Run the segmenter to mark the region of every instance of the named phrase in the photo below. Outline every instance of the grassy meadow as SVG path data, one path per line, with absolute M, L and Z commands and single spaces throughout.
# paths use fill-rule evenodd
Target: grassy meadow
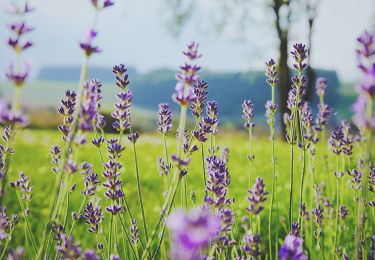
M 44 130 L 22 130 L 17 133 L 16 152 L 11 159 L 10 180 L 15 180 L 19 171 L 23 171 L 30 176 L 30 180 L 33 187 L 33 198 L 29 207 L 31 211 L 29 217 L 34 234 L 42 234 L 48 215 L 48 211 L 51 203 L 56 174 L 51 172 L 49 165 L 50 155 L 49 150 L 52 144 L 62 145 L 61 136 L 58 131 Z M 137 143 L 142 190 L 147 223 L 151 230 L 158 217 L 163 200 L 163 181 L 157 170 L 157 157 L 163 155 L 163 145 L 161 136 L 156 133 L 142 135 Z M 248 140 L 245 132 L 233 132 L 228 134 L 222 133 L 217 136 L 217 145 L 228 147 L 230 152 L 228 165 L 231 181 L 228 197 L 235 198 L 234 209 L 236 216 L 236 226 L 234 230 L 241 229 L 241 218 L 249 216 L 246 210 L 248 203 L 246 199 L 248 187 L 248 176 L 249 166 L 247 158 L 248 150 Z M 289 152 L 290 146 L 285 142 L 278 140 L 276 144 L 277 166 L 277 184 L 275 188 L 276 206 L 278 210 L 278 216 L 274 218 L 273 232 L 279 232 L 279 237 L 283 237 L 289 230 L 287 222 L 289 202 L 290 156 Z M 270 185 L 272 177 L 271 152 L 271 144 L 266 137 L 256 137 L 252 147 L 255 157 L 252 167 L 253 183 L 256 176 L 263 177 L 266 191 L 270 192 Z M 336 179 L 334 175 L 335 159 L 326 146 L 318 150 L 327 151 L 326 156 L 318 152 L 315 168 L 315 177 L 318 184 L 324 182 L 326 187 L 322 196 L 327 198 L 332 204 L 335 200 L 335 185 Z M 132 150 L 129 142 L 122 156 L 122 162 L 124 166 L 121 177 L 124 184 L 124 190 L 131 212 L 140 219 L 136 189 L 136 183 Z M 200 152 L 194 152 L 187 177 L 188 193 L 194 192 L 196 196 L 196 203 L 188 199 L 189 207 L 202 204 L 204 192 Z M 355 204 L 353 200 L 354 191 L 350 187 L 349 177 L 346 173 L 341 184 L 342 194 L 342 202 L 349 210 L 351 218 L 346 222 L 350 232 L 354 232 L 354 216 Z M 95 172 L 99 174 L 100 181 L 104 182 L 98 149 L 93 145 L 89 143 L 80 149 L 78 162 L 86 161 L 94 165 Z M 74 237 L 81 242 L 82 248 L 95 248 L 96 241 L 93 236 L 86 232 L 88 226 L 81 220 L 73 232 Z M 74 177 L 77 187 L 71 196 L 70 211 L 78 211 L 83 197 L 79 192 L 83 185 L 82 177 L 78 170 Z M 301 162 L 300 152 L 298 150 L 295 167 L 294 196 L 294 218 L 297 219 Z M 11 243 L 12 248 L 24 244 L 23 219 L 20 217 L 20 223 L 14 233 Z M 5 202 L 10 213 L 19 212 L 19 205 L 13 190 L 9 188 Z M 267 217 L 270 200 L 265 201 L 265 209 L 261 214 L 261 230 L 264 230 L 263 239 L 268 239 L 265 235 L 268 227 Z M 311 193 L 311 183 L 310 166 L 307 162 L 307 166 L 304 196 L 309 197 Z M 175 138 L 171 136 L 167 139 L 169 152 L 176 151 Z M 102 199 L 105 189 L 99 184 L 95 199 Z M 342 241 L 352 246 L 350 233 L 346 231 Z M 334 242 L 331 233 L 327 232 L 326 245 Z M 174 207 L 180 207 L 180 195 L 178 191 Z M 332 221 L 330 221 L 325 228 L 333 230 Z M 312 201 L 306 198 L 308 211 Z M 305 243 L 311 242 L 308 236 Z M 110 216 L 106 212 L 104 218 Z M 306 236 L 312 235 L 307 231 Z M 36 236 L 39 241 L 43 238 Z M 104 199 L 102 206 L 106 203 Z

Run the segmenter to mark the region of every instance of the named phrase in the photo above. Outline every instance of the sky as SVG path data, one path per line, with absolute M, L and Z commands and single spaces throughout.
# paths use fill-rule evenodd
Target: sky
M 224 32 L 213 31 L 210 19 L 216 11 L 213 2 L 218 0 L 195 0 L 198 7 L 194 9 L 192 18 L 186 25 L 178 37 L 173 36 L 170 29 L 170 9 L 166 8 L 165 0 L 115 0 L 115 5 L 100 13 L 97 25 L 98 35 L 96 43 L 104 51 L 90 60 L 92 66 L 112 66 L 121 62 L 134 67 L 143 73 L 161 67 L 175 68 L 184 61 L 181 53 L 186 43 L 192 40 L 198 41 L 204 55 L 199 62 L 204 69 L 212 71 L 244 71 L 263 68 L 264 61 L 272 57 L 277 57 L 277 41 L 271 19 L 265 7 L 265 0 L 259 0 L 250 20 L 243 31 L 229 26 Z M 31 4 L 36 7 L 36 11 L 26 18 L 35 29 L 29 36 L 36 45 L 23 55 L 23 60 L 32 61 L 34 74 L 43 66 L 54 65 L 81 65 L 82 55 L 78 47 L 78 42 L 83 39 L 93 20 L 94 12 L 88 0 L 30 0 Z M 313 38 L 313 52 L 311 60 L 314 67 L 336 70 L 342 80 L 355 80 L 358 76 L 356 68 L 354 51 L 356 44 L 356 37 L 366 29 L 375 27 L 375 0 L 321 0 Z M 291 32 L 291 42 L 306 42 L 306 24 L 301 17 L 296 19 Z M 7 64 L 15 58 L 9 48 L 4 43 L 0 47 L 0 70 L 4 71 Z M 6 13 L 6 9 L 11 0 L 0 0 L 0 26 L 4 28 L 15 18 Z M 6 42 L 8 31 L 3 28 L 0 32 L 0 39 L 2 43 Z M 0 80 L 4 79 L 1 73 Z

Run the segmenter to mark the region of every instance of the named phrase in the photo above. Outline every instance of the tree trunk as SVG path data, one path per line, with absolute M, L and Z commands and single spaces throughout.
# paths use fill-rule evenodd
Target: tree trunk
M 288 94 L 291 87 L 290 84 L 290 73 L 288 65 L 288 37 L 287 33 L 280 38 L 279 51 L 279 88 L 279 97 L 280 119 L 282 128 L 281 129 L 281 133 L 283 138 L 287 137 L 286 136 L 286 128 L 284 123 L 283 118 L 284 113 L 288 112 L 287 104 Z
M 308 80 L 306 94 L 305 99 L 308 101 L 310 101 L 313 95 L 313 92 L 315 83 L 315 79 L 316 77 L 314 69 L 311 66 L 311 56 L 312 44 L 313 26 L 314 20 L 310 18 L 308 22 L 309 22 L 308 41 L 308 56 L 306 74 Z

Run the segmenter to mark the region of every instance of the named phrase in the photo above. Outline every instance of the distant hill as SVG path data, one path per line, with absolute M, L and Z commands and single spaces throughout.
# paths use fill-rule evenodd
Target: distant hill
M 42 68 L 37 76 L 37 79 L 43 81 L 78 81 L 79 79 L 81 66 L 47 66 Z M 103 81 L 112 81 L 113 75 L 111 69 L 107 67 L 93 67 L 89 69 L 89 78 L 97 78 Z M 135 68 L 129 67 L 128 72 L 129 76 L 134 76 L 138 74 Z
M 270 99 L 271 89 L 266 83 L 266 79 L 263 71 L 250 71 L 252 72 L 225 73 L 203 72 L 200 77 L 207 81 L 209 86 L 208 100 L 214 100 L 218 101 L 221 120 L 240 126 L 242 110 L 241 105 L 244 99 L 251 99 L 255 107 L 255 120 L 264 123 L 265 104 L 266 100 Z M 176 84 L 175 71 L 168 69 L 161 69 L 141 74 L 131 67 L 129 73 L 130 87 L 134 94 L 133 102 L 134 106 L 144 111 L 149 111 L 148 116 L 143 119 L 143 125 L 152 123 L 157 117 L 158 103 L 167 102 L 171 104 L 173 110 L 177 111 L 178 107 L 171 99 Z M 41 70 L 37 81 L 29 82 L 24 90 L 22 103 L 28 107 L 36 109 L 51 108 L 54 112 L 66 89 L 76 89 L 79 76 L 79 67 L 46 67 Z M 330 106 L 339 109 L 338 119 L 351 114 L 348 106 L 353 98 L 348 96 L 345 100 L 340 90 L 340 85 L 337 75 L 334 71 L 316 70 L 317 76 L 327 77 L 328 83 L 326 101 Z M 116 94 L 118 90 L 115 86 L 113 76 L 110 68 L 92 67 L 90 71 L 90 78 L 94 77 L 103 81 L 103 108 L 109 111 L 113 109 L 113 105 L 116 100 Z M 6 99 L 11 101 L 12 89 L 8 84 L 1 84 L 0 90 Z M 313 108 L 316 108 L 317 99 L 314 94 Z

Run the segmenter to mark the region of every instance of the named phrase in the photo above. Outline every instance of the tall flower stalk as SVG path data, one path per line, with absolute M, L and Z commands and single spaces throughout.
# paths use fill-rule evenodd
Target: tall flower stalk
M 298 75 L 292 77 L 292 87 L 289 93 L 288 100 L 288 108 L 290 109 L 290 113 L 287 117 L 283 117 L 289 122 L 286 122 L 287 128 L 288 128 L 287 139 L 291 146 L 290 178 L 289 215 L 289 224 L 292 225 L 293 213 L 293 197 L 294 175 L 294 146 L 298 141 L 298 145 L 303 151 L 303 161 L 301 183 L 301 189 L 302 187 L 302 181 L 304 177 L 305 171 L 305 150 L 306 150 L 304 138 L 302 131 L 301 109 L 304 102 L 303 97 L 305 93 L 306 89 L 307 79 L 302 73 L 306 69 L 307 65 L 306 61 L 307 57 L 307 50 L 304 44 L 299 43 L 293 45 L 293 50 L 291 53 L 293 57 L 294 61 L 293 65 Z
M 194 89 L 193 91 L 192 85 L 199 79 L 197 74 L 200 69 L 199 65 L 185 63 L 185 65 L 181 66 L 181 71 L 176 76 L 178 82 L 175 88 L 176 92 L 172 97 L 174 101 L 180 105 L 180 116 L 177 139 L 177 154 L 171 157 L 175 162 L 176 166 L 170 187 L 162 209 L 161 215 L 158 220 L 152 233 L 150 238 L 148 239 L 146 247 L 142 255 L 141 259 L 144 259 L 149 252 L 151 246 L 161 226 L 161 234 L 164 234 L 166 219 L 170 211 L 178 188 L 181 180 L 187 173 L 186 167 L 190 162 L 182 159 L 183 151 L 184 136 L 186 121 L 187 108 L 191 102 L 195 100 Z M 187 45 L 187 50 L 182 53 L 192 62 L 201 57 L 202 56 L 198 51 L 199 44 L 192 42 Z M 160 239 L 164 239 L 162 235 Z
M 248 187 L 251 187 L 252 179 L 252 163 L 255 157 L 253 153 L 253 129 L 255 126 L 254 122 L 253 124 L 254 110 L 254 106 L 251 100 L 244 100 L 244 101 L 242 105 L 243 113 L 242 118 L 244 122 L 244 127 L 248 130 L 249 148 L 249 153 L 247 157 L 249 163 L 248 182 Z
M 267 82 L 271 88 L 271 101 L 267 101 L 266 107 L 266 111 L 267 121 L 269 125 L 270 129 L 270 133 L 272 152 L 272 158 L 271 156 L 272 164 L 272 183 L 271 198 L 269 214 L 268 232 L 269 252 L 269 256 L 272 260 L 272 239 L 271 232 L 273 216 L 273 208 L 275 192 L 276 182 L 276 166 L 275 143 L 275 114 L 278 108 L 275 102 L 275 87 L 278 82 L 275 61 L 272 59 L 265 63 L 267 67 L 266 70 Z

